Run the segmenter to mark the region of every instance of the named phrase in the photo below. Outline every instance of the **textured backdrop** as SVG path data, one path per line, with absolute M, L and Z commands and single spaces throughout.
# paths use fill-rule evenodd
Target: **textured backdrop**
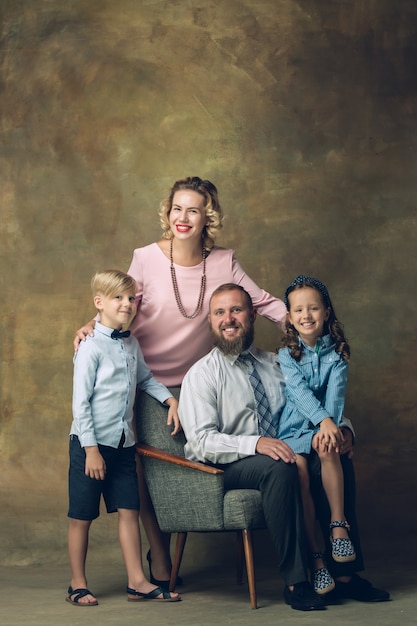
M 167 0 L 2 0 L 0 161 L 2 330 L 1 337 L 0 508 L 0 559 L 3 564 L 66 561 L 66 512 L 67 436 L 71 419 L 72 345 L 73 331 L 92 316 L 88 281 L 95 269 L 129 267 L 132 250 L 159 237 L 157 207 L 176 178 L 197 174 L 216 183 L 227 218 L 219 243 L 236 249 L 241 264 L 260 285 L 278 296 L 299 272 L 312 274 L 326 282 L 351 344 L 353 354 L 347 408 L 356 425 L 358 440 L 356 460 L 360 512 L 365 544 L 375 544 L 400 528 L 402 537 L 410 537 L 417 527 L 415 446 L 417 440 L 415 326 L 417 76 L 417 8 L 415 0 L 190 0 L 186 2 Z M 280 338 L 269 323 L 258 322 L 258 343 L 274 351 Z M 103 519 L 98 523 L 94 541 L 116 543 L 112 523 Z

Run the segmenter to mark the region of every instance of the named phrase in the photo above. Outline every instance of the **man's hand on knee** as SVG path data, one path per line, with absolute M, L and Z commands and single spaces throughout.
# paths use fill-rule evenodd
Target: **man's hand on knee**
M 260 437 L 257 443 L 256 450 L 257 454 L 263 454 L 269 456 L 277 461 L 281 460 L 287 463 L 295 463 L 296 459 L 296 456 L 292 449 L 283 441 L 278 439 L 266 437 Z

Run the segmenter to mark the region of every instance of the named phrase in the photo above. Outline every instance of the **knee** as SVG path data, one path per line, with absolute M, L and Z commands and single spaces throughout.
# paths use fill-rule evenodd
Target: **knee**
M 318 452 L 321 464 L 330 464 L 334 465 L 340 463 L 340 457 L 339 453 L 334 450 L 332 450 L 328 452 Z
M 294 486 L 299 487 L 299 480 L 297 467 L 295 463 L 286 463 L 282 461 L 274 461 L 270 466 L 269 475 L 272 481 L 278 483 L 282 485 Z

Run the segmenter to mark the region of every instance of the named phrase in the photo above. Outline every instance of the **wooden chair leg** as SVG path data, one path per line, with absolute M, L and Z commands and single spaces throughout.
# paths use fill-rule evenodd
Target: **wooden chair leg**
M 178 532 L 177 536 L 175 548 L 174 557 L 172 565 L 170 581 L 169 586 L 169 591 L 174 591 L 179 570 L 181 564 L 186 541 L 187 537 L 187 532 Z
M 243 539 L 242 531 L 236 531 L 237 539 L 237 551 L 236 574 L 236 581 L 238 585 L 242 585 L 243 579 L 244 552 Z
M 244 529 L 242 531 L 242 535 L 245 557 L 248 582 L 251 605 L 253 609 L 257 609 L 257 601 L 256 588 L 254 568 L 253 553 L 252 534 L 250 530 Z

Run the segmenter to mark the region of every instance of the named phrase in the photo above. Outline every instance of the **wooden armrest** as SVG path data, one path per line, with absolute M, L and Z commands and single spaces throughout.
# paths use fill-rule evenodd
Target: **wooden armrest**
M 224 473 L 223 470 L 198 462 L 189 460 L 183 457 L 167 452 L 146 444 L 140 443 L 136 445 L 136 451 L 140 456 L 145 456 L 179 465 L 185 467 L 211 474 L 220 474 Z

